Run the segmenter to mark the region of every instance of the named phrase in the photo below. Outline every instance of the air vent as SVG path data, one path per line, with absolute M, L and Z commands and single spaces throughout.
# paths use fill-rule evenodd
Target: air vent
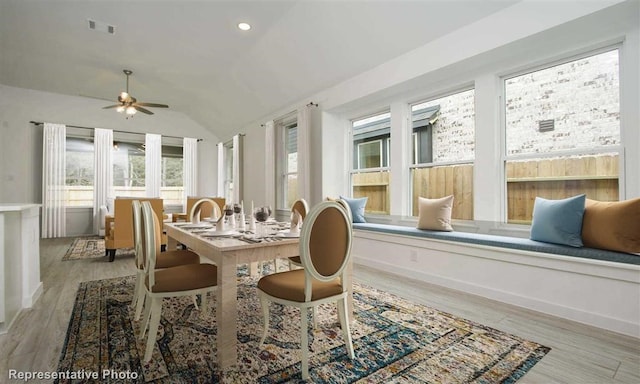
M 89 19 L 87 20 L 89 29 L 109 34 L 114 35 L 115 33 L 115 26 L 102 22 Z
M 539 125 L 538 130 L 539 132 L 543 132 L 550 131 L 554 130 L 554 120 L 552 119 L 548 120 L 543 120 L 539 121 Z

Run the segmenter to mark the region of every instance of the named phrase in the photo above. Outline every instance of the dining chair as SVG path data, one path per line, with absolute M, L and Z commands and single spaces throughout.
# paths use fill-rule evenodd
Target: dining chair
M 295 225 L 300 226 L 305 219 L 309 210 L 308 204 L 305 199 L 301 198 L 294 202 L 291 208 L 291 224 L 292 228 Z M 291 270 L 293 266 L 302 267 L 300 256 L 288 257 L 289 269 Z
M 144 283 L 146 300 L 149 302 L 145 309 L 145 321 L 140 333 L 140 338 L 143 339 L 148 325 L 148 332 L 144 358 L 147 363 L 151 358 L 158 331 L 164 298 L 199 295 L 201 296 L 201 315 L 208 311 L 206 294 L 215 290 L 217 286 L 217 267 L 212 264 L 201 263 L 177 266 L 160 270 L 155 269 L 160 248 L 160 223 L 148 202 L 142 202 L 142 232 L 144 237 L 145 267 L 145 279 Z
M 136 278 L 134 295 L 131 306 L 135 308 L 135 321 L 139 320 L 144 306 L 145 296 L 144 280 L 145 276 L 145 267 L 146 259 L 144 249 L 145 246 L 143 241 L 141 211 L 141 202 L 135 199 L 132 203 L 133 230 L 136 271 Z M 169 268 L 184 265 L 201 263 L 199 255 L 194 252 L 186 250 L 168 250 L 156 254 L 156 259 L 155 268 L 160 269 Z
M 269 307 L 271 302 L 300 308 L 301 318 L 301 347 L 302 379 L 309 379 L 308 347 L 308 324 L 307 320 L 308 308 L 314 308 L 322 304 L 336 302 L 339 320 L 349 357 L 354 360 L 354 353 L 347 315 L 347 297 L 351 291 L 345 283 L 348 264 L 351 258 L 352 226 L 347 212 L 339 202 L 322 202 L 313 208 L 306 217 L 305 225 L 302 227 L 299 247 L 303 268 L 264 276 L 258 282 L 257 286 L 263 312 L 264 324 L 263 335 L 260 343 L 261 347 L 266 339 L 269 327 Z

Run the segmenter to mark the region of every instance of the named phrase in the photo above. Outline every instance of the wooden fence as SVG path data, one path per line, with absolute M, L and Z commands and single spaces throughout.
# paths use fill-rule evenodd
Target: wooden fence
M 542 160 L 514 161 L 508 162 L 506 167 L 508 222 L 517 223 L 530 223 L 532 219 L 533 208 L 536 196 L 548 199 L 561 199 L 585 193 L 588 198 L 603 201 L 617 201 L 619 197 L 618 173 L 618 155 L 594 155 L 588 156 Z
M 507 201 L 508 223 L 531 223 L 533 206 L 537 196 L 549 199 L 560 199 L 584 193 L 591 199 L 603 201 L 617 201 L 619 196 L 618 175 L 618 156 L 608 154 L 554 159 L 517 161 L 508 161 L 506 166 L 507 188 Z M 418 216 L 418 196 L 429 198 L 438 198 L 454 194 L 452 218 L 462 220 L 473 220 L 473 164 L 463 164 L 412 169 L 412 215 Z M 368 197 L 366 212 L 377 214 L 390 214 L 389 172 L 385 171 L 352 174 L 353 197 Z

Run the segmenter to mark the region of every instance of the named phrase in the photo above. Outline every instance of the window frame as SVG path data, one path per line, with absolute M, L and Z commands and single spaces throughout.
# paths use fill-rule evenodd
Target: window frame
M 500 130 L 500 144 L 501 156 L 500 160 L 502 172 L 501 209 L 500 216 L 503 222 L 509 224 L 509 206 L 507 164 L 511 161 L 536 160 L 543 160 L 557 158 L 571 158 L 572 156 L 617 153 L 618 157 L 618 199 L 622 201 L 624 194 L 624 177 L 625 149 L 622 122 L 618 126 L 620 137 L 619 144 L 615 145 L 583 148 L 545 152 L 518 154 L 508 154 L 507 139 L 506 82 L 511 79 L 528 74 L 537 72 L 613 51 L 618 51 L 618 95 L 620 115 L 622 106 L 622 64 L 623 46 L 621 42 L 608 45 L 583 51 L 523 67 L 515 71 L 501 74 L 498 77 L 500 84 L 499 88 Z
M 287 134 L 289 129 L 298 128 L 297 113 L 293 112 L 283 116 L 278 119 L 274 120 L 274 127 L 276 139 L 276 210 L 288 210 L 291 208 L 288 203 L 290 197 L 288 192 L 289 188 L 289 177 L 295 175 L 296 179 L 299 172 L 297 166 L 295 172 L 290 172 L 289 169 L 288 135 Z M 298 152 L 298 144 L 296 141 L 296 155 Z M 298 196 L 298 191 L 296 188 L 296 199 Z
M 475 149 L 476 143 L 476 114 L 475 107 L 476 89 L 474 84 L 466 84 L 466 85 L 450 89 L 446 92 L 438 93 L 422 99 L 408 103 L 408 130 L 410 130 L 414 150 L 407 153 L 406 158 L 408 162 L 410 188 L 408 192 L 408 196 L 406 204 L 408 208 L 408 215 L 412 217 L 417 217 L 417 215 L 413 215 L 414 208 L 414 198 L 413 194 L 414 184 L 414 179 L 413 172 L 418 169 L 452 166 L 463 165 L 472 165 L 475 169 L 476 153 Z M 413 128 L 413 107 L 418 105 L 464 93 L 472 90 L 474 101 L 473 105 L 474 113 L 473 123 L 474 135 L 474 146 L 473 159 L 465 160 L 433 161 L 435 155 L 433 149 L 433 124 L 426 130 L 431 130 L 429 141 L 431 145 L 431 162 L 419 163 L 419 134 L 417 128 Z M 476 182 L 474 177 L 472 183 Z M 472 212 L 472 217 L 476 213 Z M 472 194 L 471 199 L 475 198 Z M 473 221 L 473 217 L 470 220 Z

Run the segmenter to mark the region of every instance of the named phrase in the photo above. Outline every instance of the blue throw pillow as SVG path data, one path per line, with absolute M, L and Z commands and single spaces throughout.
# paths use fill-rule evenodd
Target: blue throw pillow
M 533 212 L 533 219 L 531 228 L 530 239 L 538 241 L 566 245 L 574 247 L 582 247 L 583 244 L 581 235 L 586 196 L 584 194 L 560 200 L 549 200 L 538 197 L 535 200 Z
M 347 202 L 351 211 L 354 224 L 355 223 L 367 223 L 364 216 L 366 203 L 367 203 L 368 197 L 360 198 L 349 198 L 342 196 L 339 197 Z

